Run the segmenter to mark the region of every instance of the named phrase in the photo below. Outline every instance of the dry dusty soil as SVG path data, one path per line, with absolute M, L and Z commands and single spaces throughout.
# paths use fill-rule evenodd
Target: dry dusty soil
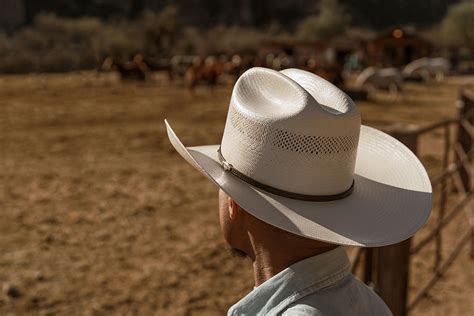
M 220 143 L 231 87 L 219 87 L 212 93 L 202 86 L 192 95 L 181 87 L 156 81 L 145 83 L 122 83 L 113 76 L 98 76 L 92 73 L 79 74 L 8 76 L 0 77 L 0 315 L 221 315 L 253 286 L 250 262 L 230 256 L 220 235 L 216 211 L 216 188 L 175 153 L 166 138 L 163 119 L 168 118 L 185 144 Z M 392 100 L 382 93 L 375 94 L 369 102 L 357 102 L 365 124 L 378 127 L 400 122 L 423 125 L 456 115 L 456 101 L 460 85 L 472 83 L 472 78 L 458 77 L 443 83 L 407 84 L 403 94 Z M 465 246 L 445 275 L 413 311 L 412 315 L 474 315 L 474 276 L 473 261 L 469 259 L 469 247 Z M 430 246 L 412 259 L 410 295 L 416 292 L 433 273 L 434 247 Z M 421 158 L 432 176 L 441 170 L 442 130 L 423 137 L 420 146 Z M 469 225 L 462 212 L 444 232 L 443 253 L 447 253 Z M 415 238 L 415 242 L 435 225 L 437 214 L 436 209 L 429 223 Z

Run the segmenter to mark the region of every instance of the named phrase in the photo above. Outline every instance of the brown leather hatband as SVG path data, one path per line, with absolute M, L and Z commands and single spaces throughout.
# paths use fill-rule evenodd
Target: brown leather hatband
M 255 187 L 263 190 L 269 193 L 292 199 L 307 201 L 320 202 L 324 202 L 338 200 L 344 198 L 348 196 L 352 193 L 354 186 L 354 179 L 349 189 L 341 193 L 336 194 L 332 195 L 309 195 L 296 193 L 283 190 L 264 184 L 253 179 L 247 176 L 236 169 L 228 162 L 225 159 L 222 154 L 220 146 L 218 149 L 218 157 L 224 170 L 229 172 L 243 181 Z

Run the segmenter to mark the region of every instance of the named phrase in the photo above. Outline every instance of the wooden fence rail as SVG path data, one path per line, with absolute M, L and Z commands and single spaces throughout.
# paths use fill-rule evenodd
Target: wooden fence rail
M 427 293 L 436 283 L 443 275 L 455 259 L 459 254 L 465 244 L 469 241 L 470 235 L 470 231 L 466 231 L 462 236 L 460 240 L 456 245 L 453 250 L 445 261 L 436 269 L 433 277 L 429 279 L 419 292 L 416 295 L 412 300 L 407 307 L 408 311 L 412 310 L 424 297 Z
M 389 133 L 403 143 L 417 155 L 418 144 L 420 136 L 438 129 L 443 129 L 443 138 L 444 142 L 442 160 L 442 172 L 438 175 L 431 178 L 433 188 L 440 186 L 440 196 L 438 204 L 438 214 L 434 228 L 422 239 L 412 246 L 411 238 L 398 244 L 377 248 L 357 249 L 353 257 L 353 271 L 355 272 L 365 253 L 363 281 L 372 285 L 381 297 L 387 304 L 395 316 L 405 316 L 423 299 L 431 288 L 443 275 L 468 241 L 471 240 L 471 258 L 474 258 L 474 212 L 471 202 L 474 195 L 473 183 L 474 175 L 472 170 L 474 151 L 474 92 L 461 90 L 460 101 L 460 106 L 458 118 L 444 120 L 424 127 L 404 126 L 397 126 L 386 129 Z M 408 303 L 408 294 L 410 257 L 416 254 L 433 241 L 435 242 L 434 273 Z M 443 262 L 442 252 L 442 231 L 462 210 L 466 210 L 471 226 L 462 236 Z M 448 197 L 452 192 L 447 180 L 452 180 L 459 199 L 454 206 L 447 208 Z M 457 129 L 456 142 L 452 144 L 450 128 L 454 125 Z M 455 162 L 449 163 L 450 156 L 455 158 Z
M 441 220 L 437 224 L 433 230 L 415 246 L 411 250 L 410 252 L 412 255 L 417 253 L 427 244 L 435 238 L 443 227 L 450 223 L 452 219 L 464 209 L 464 208 L 470 201 L 474 195 L 473 190 L 468 195 L 464 197 L 461 201 L 457 203 L 447 215 L 443 217 L 440 216 Z

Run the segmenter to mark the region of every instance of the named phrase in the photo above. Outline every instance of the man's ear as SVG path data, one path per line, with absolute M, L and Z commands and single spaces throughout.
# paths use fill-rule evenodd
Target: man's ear
M 241 207 L 230 197 L 228 199 L 229 213 L 230 219 L 234 221 L 241 217 L 243 215 L 243 211 Z

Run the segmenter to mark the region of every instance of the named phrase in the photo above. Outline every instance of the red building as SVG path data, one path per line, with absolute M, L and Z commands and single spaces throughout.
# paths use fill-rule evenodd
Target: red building
M 370 65 L 387 67 L 385 66 L 390 66 L 399 67 L 407 64 L 414 60 L 430 55 L 433 49 L 433 45 L 410 29 L 397 27 L 383 33 L 368 43 L 367 48 L 368 60 Z

